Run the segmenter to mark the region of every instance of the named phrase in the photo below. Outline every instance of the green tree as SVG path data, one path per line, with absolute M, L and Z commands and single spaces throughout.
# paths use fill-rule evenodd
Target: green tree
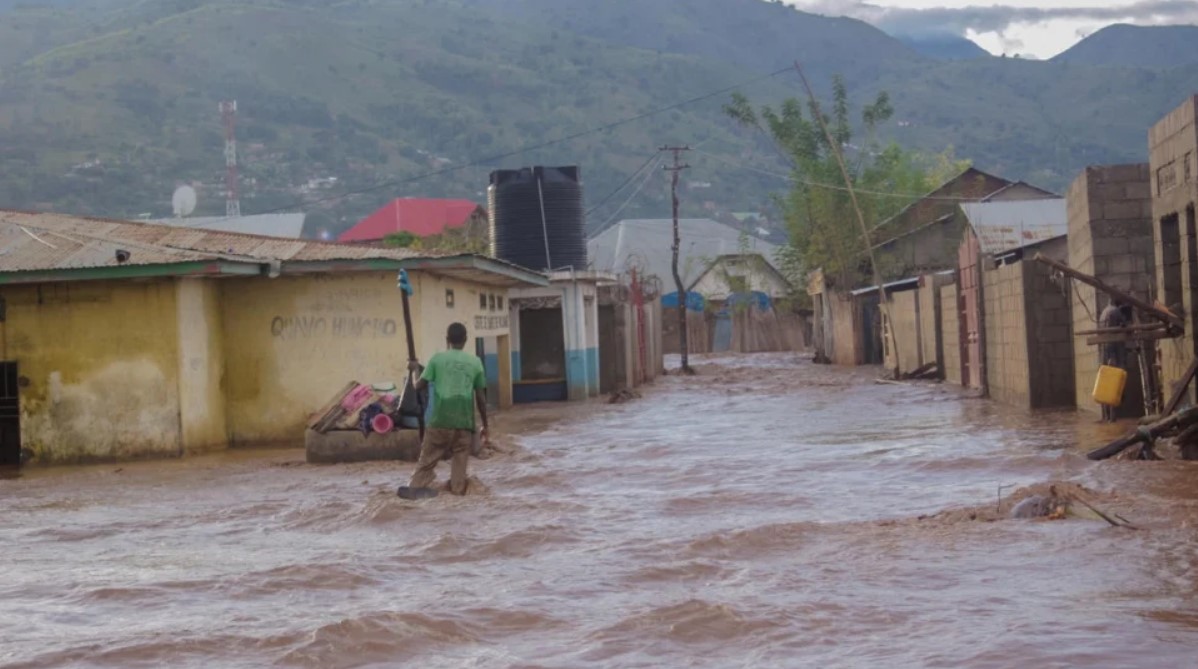
M 867 228 L 872 229 L 939 184 L 941 176 L 964 168 L 952 158 L 950 149 L 936 156 L 927 156 L 903 149 L 894 143 L 884 146 L 877 141 L 877 130 L 895 114 L 888 93 L 882 92 L 860 111 L 861 140 L 856 145 L 846 86 L 840 75 L 833 78 L 833 96 L 830 114 L 823 116 L 830 132 L 824 133 L 815 110 L 828 108 L 814 100 L 786 99 L 777 110 L 767 105 L 757 110 L 743 94 L 734 94 L 724 112 L 740 124 L 764 133 L 791 168 L 792 187 L 777 200 L 790 236 L 776 260 L 793 285 L 804 286 L 806 272 L 822 267 L 827 275 L 845 284 L 855 283 L 869 268 L 866 250 L 850 197 L 827 133 L 842 150 Z

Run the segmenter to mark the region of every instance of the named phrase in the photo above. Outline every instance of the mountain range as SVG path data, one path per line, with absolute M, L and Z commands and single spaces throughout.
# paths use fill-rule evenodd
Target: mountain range
M 785 169 L 764 139 L 735 126 L 720 110 L 733 88 L 764 104 L 801 94 L 797 77 L 786 69 L 798 60 L 821 92 L 834 74 L 843 74 L 854 101 L 888 90 L 897 113 L 881 138 L 933 153 L 950 147 L 980 168 L 1061 191 L 1084 165 L 1144 160 L 1147 127 L 1198 88 L 1198 69 L 1178 61 L 1188 32 L 1151 28 L 1097 33 L 1051 62 L 974 55 L 959 41 L 941 54 L 853 19 L 821 17 L 763 0 L 359 0 L 63 0 L 33 4 L 0 0 L 0 207 L 57 210 L 107 216 L 170 215 L 170 193 L 177 184 L 194 183 L 202 195 L 198 213 L 222 213 L 223 137 L 218 101 L 236 98 L 244 213 L 302 208 L 331 232 L 348 226 L 394 196 L 449 196 L 482 199 L 490 169 L 533 164 L 581 164 L 594 227 L 616 218 L 668 214 L 667 181 L 655 170 L 638 171 L 662 144 L 690 144 L 683 200 L 685 212 L 758 210 L 785 186 Z

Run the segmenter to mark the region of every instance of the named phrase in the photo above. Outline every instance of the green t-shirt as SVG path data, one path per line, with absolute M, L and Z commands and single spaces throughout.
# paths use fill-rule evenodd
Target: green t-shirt
M 456 429 L 473 430 L 475 425 L 474 391 L 487 388 L 483 364 L 478 357 L 461 350 L 450 350 L 437 353 L 429 361 L 422 374 L 422 379 L 432 384 L 433 395 L 432 410 L 428 427 L 440 429 Z

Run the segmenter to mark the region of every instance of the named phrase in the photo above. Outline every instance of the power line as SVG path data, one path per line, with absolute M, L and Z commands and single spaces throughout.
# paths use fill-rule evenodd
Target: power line
M 769 79 L 791 71 L 791 68 L 787 67 L 666 106 L 599 126 L 577 132 L 552 140 L 526 146 L 500 154 L 446 167 L 441 169 L 320 198 L 310 201 L 300 201 L 294 204 L 258 212 L 259 215 L 283 212 L 369 193 L 455 172 L 466 168 L 480 166 L 570 141 L 592 134 L 604 132 L 657 115 L 677 109 L 734 91 L 741 87 Z M 190 227 L 203 227 L 230 218 L 227 216 L 221 219 L 200 224 Z
M 588 217 L 600 208 L 606 202 L 626 187 L 630 183 L 651 163 L 660 158 L 659 154 L 655 152 L 648 157 L 645 162 L 640 165 L 635 172 L 630 175 L 615 189 L 593 206 L 585 213 L 585 217 Z
M 656 163 L 653 168 L 648 171 L 645 177 L 635 190 L 612 214 L 598 229 L 595 234 L 597 234 L 608 228 L 615 220 L 623 210 L 643 189 L 653 178 L 656 173 Z M 660 162 L 660 154 L 653 156 L 658 160 L 655 162 Z

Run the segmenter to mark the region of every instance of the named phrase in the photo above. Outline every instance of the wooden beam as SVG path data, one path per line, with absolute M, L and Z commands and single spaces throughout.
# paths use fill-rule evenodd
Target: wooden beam
M 1115 334 L 1121 334 L 1139 332 L 1163 330 L 1168 326 L 1160 323 L 1153 323 L 1151 324 L 1136 324 L 1123 327 L 1101 328 L 1074 332 L 1076 336 Z
M 1187 389 L 1190 384 L 1198 373 L 1198 358 L 1189 367 L 1183 376 L 1173 387 L 1173 395 L 1166 405 L 1162 413 L 1167 416 L 1176 412 L 1181 403 L 1185 399 Z
M 1091 346 L 1098 345 L 1124 342 L 1145 341 L 1153 341 L 1174 338 L 1178 336 L 1166 330 L 1160 330 L 1158 331 L 1147 331 L 1135 333 L 1129 333 L 1117 334 L 1115 333 L 1093 336 L 1086 339 L 1086 344 Z
M 1165 310 L 1109 285 L 1099 279 L 1076 270 L 1062 263 L 1046 257 L 1041 253 L 1037 253 L 1034 260 L 1050 267 L 1062 273 L 1124 302 L 1138 309 L 1147 315 L 1174 327 L 1184 332 L 1184 323 L 1181 318 L 1169 311 Z
M 1103 460 L 1114 456 L 1134 445 L 1140 443 L 1150 443 L 1165 434 L 1174 430 L 1183 430 L 1198 423 L 1198 409 L 1190 409 L 1184 412 L 1172 415 L 1154 423 L 1140 428 L 1126 436 L 1088 453 L 1087 457 L 1091 460 Z

